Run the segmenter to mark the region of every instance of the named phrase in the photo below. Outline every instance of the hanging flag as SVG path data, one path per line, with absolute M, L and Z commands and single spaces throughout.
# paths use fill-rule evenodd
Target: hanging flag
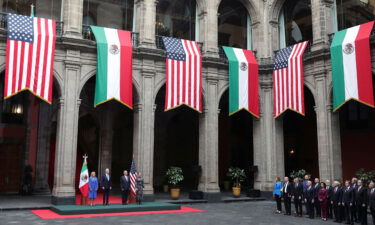
M 166 86 L 165 111 L 175 108 L 184 104 L 199 112 L 203 111 L 202 110 L 202 58 L 199 47 L 198 42 L 167 37 L 162 37 L 165 48 L 167 57 L 166 62 Z
M 28 90 L 48 103 L 52 103 L 52 92 L 53 70 L 55 46 L 56 34 L 56 23 L 54 20 L 10 14 L 7 15 L 8 28 L 6 54 L 6 66 L 4 92 L 4 98 L 8 98 L 24 90 Z
M 131 32 L 127 31 L 101 27 L 91 26 L 93 32 L 97 43 L 97 72 L 96 79 L 95 98 L 94 103 L 95 107 L 105 102 L 112 100 L 116 100 L 119 102 L 132 109 L 132 49 Z
M 337 110 L 349 100 L 355 100 L 374 108 L 373 84 L 372 79 L 370 47 L 370 34 L 373 27 L 374 21 L 367 23 L 336 32 L 333 39 L 330 49 L 331 49 L 332 77 L 333 83 L 333 106 L 335 112 Z
M 229 62 L 229 114 L 232 115 L 237 112 L 243 109 L 247 111 L 259 119 L 259 104 L 258 81 L 258 64 L 254 55 L 252 51 L 243 49 L 228 47 L 223 47 L 224 51 L 228 58 Z
M 87 164 L 87 157 L 86 155 L 82 158 L 84 158 L 84 160 L 81 171 L 80 176 L 79 188 L 82 194 L 82 196 L 87 198 L 88 196 L 88 188 L 89 176 Z
M 285 48 L 278 51 L 275 58 L 273 75 L 274 87 L 274 116 L 275 118 L 279 116 L 288 109 L 304 115 L 305 111 L 304 104 L 304 73 L 303 60 L 302 56 L 308 44 L 308 40 Z
M 134 159 L 133 159 L 131 164 L 130 175 L 130 198 L 129 202 L 135 202 L 136 190 L 136 181 L 135 181 L 137 177 L 137 172 L 136 165 Z

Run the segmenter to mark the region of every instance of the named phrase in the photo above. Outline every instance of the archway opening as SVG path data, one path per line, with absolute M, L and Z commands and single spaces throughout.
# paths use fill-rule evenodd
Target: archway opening
M 314 177 L 319 177 L 319 165 L 318 154 L 317 133 L 316 114 L 314 108 L 315 104 L 313 95 L 309 89 L 305 86 L 304 90 L 305 100 L 305 116 L 298 115 L 297 113 L 287 111 L 283 117 L 284 143 L 285 174 L 289 176 L 292 171 L 303 169 L 305 170 Z
M 168 168 L 172 166 L 180 167 L 183 171 L 184 179 L 180 186 L 184 191 L 197 189 L 199 178 L 196 169 L 198 165 L 199 143 L 199 113 L 185 106 L 165 112 L 164 113 L 165 93 L 165 84 L 159 91 L 156 98 L 155 125 L 154 129 L 155 133 L 154 138 L 154 191 L 160 191 L 163 185 L 168 184 L 165 175 Z
M 220 100 L 219 107 L 220 110 L 219 119 L 219 184 L 222 191 L 228 189 L 228 182 L 231 182 L 227 176 L 228 168 L 233 167 L 238 167 L 245 170 L 248 176 L 244 184 L 248 187 L 253 187 L 254 182 L 253 171 L 253 119 L 249 113 L 243 110 L 231 116 L 228 115 L 229 105 L 229 90 L 225 91 Z

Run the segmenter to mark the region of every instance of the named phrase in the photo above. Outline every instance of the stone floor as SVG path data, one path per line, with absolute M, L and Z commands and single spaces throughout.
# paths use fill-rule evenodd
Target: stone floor
M 324 224 L 329 225 L 338 224 L 331 221 L 324 222 L 320 219 L 297 218 L 289 216 L 277 215 L 273 213 L 275 206 L 274 202 L 268 201 L 259 201 L 255 202 L 244 202 L 228 203 L 206 204 L 202 204 L 186 205 L 189 207 L 205 210 L 203 213 L 165 214 L 151 215 L 139 215 L 112 217 L 83 218 L 77 219 L 51 220 L 43 220 L 37 217 L 29 211 L 25 210 L 9 211 L 0 212 L 0 225 L 22 224 L 29 225 L 54 225 L 58 224 L 75 225 L 92 225 L 113 224 L 120 225 L 124 224 L 139 225 L 153 224 L 158 225 L 170 225 L 174 224 L 183 225 L 228 225 L 232 224 L 241 225 L 290 225 L 307 225 Z M 369 225 L 373 224 L 370 221 Z

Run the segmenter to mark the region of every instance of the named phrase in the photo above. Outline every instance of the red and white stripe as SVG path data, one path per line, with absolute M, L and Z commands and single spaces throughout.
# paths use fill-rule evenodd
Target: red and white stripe
M 172 109 L 184 104 L 200 112 L 202 111 L 202 65 L 202 58 L 200 50 L 197 42 L 193 41 L 185 40 L 181 40 L 184 50 L 186 54 L 186 61 L 173 60 L 166 58 L 166 88 L 165 111 Z
M 135 173 L 130 173 L 130 182 L 131 180 L 130 184 L 131 190 L 131 194 L 135 195 L 136 193 L 135 181 L 137 177 Z
M 297 44 L 294 46 L 288 60 L 289 67 L 273 71 L 274 87 L 274 116 L 275 118 L 279 116 L 288 109 L 299 113 L 303 115 L 305 114 L 304 99 L 304 73 L 303 60 L 302 56 L 308 44 L 308 40 Z
M 33 19 L 34 27 L 34 42 L 30 43 L 12 40 L 7 40 L 6 70 L 5 79 L 4 98 L 9 97 L 23 90 L 27 89 L 50 104 L 52 101 L 52 91 L 53 69 L 56 34 L 56 22 L 52 20 L 34 17 Z

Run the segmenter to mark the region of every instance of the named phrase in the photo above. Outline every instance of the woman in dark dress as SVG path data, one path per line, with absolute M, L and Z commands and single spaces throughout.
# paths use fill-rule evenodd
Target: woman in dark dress
M 137 177 L 135 181 L 136 185 L 135 184 L 136 190 L 136 201 L 138 204 L 142 204 L 141 203 L 143 196 L 144 181 L 142 177 L 140 172 L 138 172 L 137 175 Z
M 318 199 L 320 203 L 321 208 L 321 212 L 322 218 L 325 222 L 328 218 L 328 190 L 326 188 L 326 184 L 323 182 L 320 183 L 321 188 L 318 193 Z

